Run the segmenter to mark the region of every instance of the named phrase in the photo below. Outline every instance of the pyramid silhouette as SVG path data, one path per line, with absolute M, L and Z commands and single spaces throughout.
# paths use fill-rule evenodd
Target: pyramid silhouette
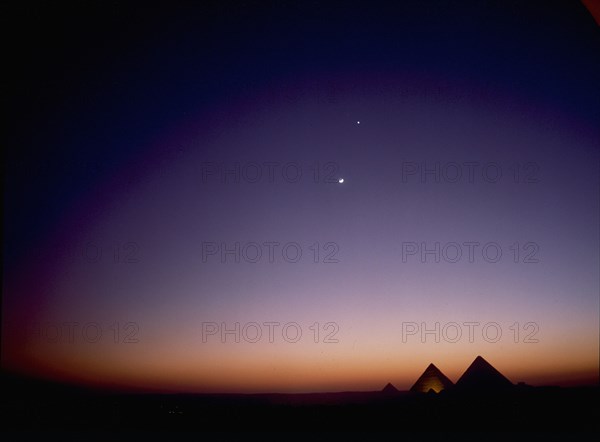
M 390 383 L 389 383 L 382 389 L 382 393 L 389 394 L 391 394 L 398 393 L 398 392 L 397 388 Z
M 501 389 L 513 386 L 511 382 L 481 356 L 478 356 L 458 380 L 456 384 L 457 388 L 464 389 L 474 390 L 481 389 L 479 390 Z
M 450 379 L 443 374 L 433 363 L 431 363 L 412 387 L 409 391 L 427 393 L 431 390 L 436 393 L 449 388 L 454 385 Z

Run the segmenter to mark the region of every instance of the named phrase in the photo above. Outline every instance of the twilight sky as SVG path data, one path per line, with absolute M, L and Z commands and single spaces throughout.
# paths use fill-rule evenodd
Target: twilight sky
M 454 382 L 478 354 L 483 356 L 515 383 L 572 385 L 599 381 L 599 209 L 600 33 L 591 15 L 579 2 L 531 3 L 526 8 L 511 2 L 408 2 L 396 6 L 368 3 L 229 4 L 140 9 L 122 4 L 77 10 L 33 8 L 8 11 L 14 19 L 7 141 L 4 202 L 2 367 L 68 381 L 135 388 L 209 392 L 328 391 L 379 389 L 388 382 L 407 390 L 431 361 Z

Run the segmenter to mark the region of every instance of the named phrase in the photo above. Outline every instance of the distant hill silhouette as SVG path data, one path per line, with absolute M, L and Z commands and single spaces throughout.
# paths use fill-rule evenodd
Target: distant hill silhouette
M 431 363 L 411 388 L 409 391 L 427 393 L 432 389 L 436 394 L 446 389 L 450 388 L 454 385 L 451 380 L 447 377 L 432 363 Z
M 513 386 L 512 382 L 509 380 L 490 364 L 481 356 L 478 356 L 458 380 L 456 384 L 457 389 L 464 390 L 480 390 L 485 391 L 509 388 Z

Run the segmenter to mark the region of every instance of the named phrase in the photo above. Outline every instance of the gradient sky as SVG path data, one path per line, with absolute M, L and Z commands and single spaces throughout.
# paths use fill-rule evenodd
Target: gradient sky
M 455 382 L 476 356 L 480 354 L 514 382 L 569 385 L 599 381 L 599 206 L 600 36 L 592 15 L 579 3 L 467 2 L 331 5 L 316 2 L 282 6 L 267 4 L 183 6 L 140 9 L 119 4 L 87 10 L 46 10 L 42 7 L 11 11 L 15 19 L 12 75 L 4 195 L 2 367 L 51 378 L 95 384 L 182 391 L 233 392 L 373 390 L 390 383 L 407 390 L 431 361 Z M 435 243 L 498 243 L 503 256 L 493 264 L 476 248 L 472 263 L 465 253 L 458 262 L 403 254 L 403 243 L 433 248 Z M 298 263 L 277 249 L 271 263 L 265 245 L 259 262 L 231 256 L 203 255 L 207 242 L 232 247 L 236 243 L 296 243 L 303 251 Z M 262 324 L 263 337 L 256 343 L 223 341 L 218 334 L 203 338 L 203 322 L 233 327 L 236 322 Z M 403 337 L 403 324 L 461 324 L 462 339 L 415 335 Z M 264 322 L 297 323 L 303 332 L 297 343 L 286 342 L 278 327 L 271 343 Z M 82 335 L 82 326 L 94 322 L 103 330 L 96 343 Z M 481 329 L 493 322 L 503 331 L 497 343 L 484 338 Z M 419 172 L 436 168 L 453 174 L 457 163 L 463 174 L 459 180 Z M 55 343 L 47 334 L 62 324 L 63 336 Z M 479 322 L 471 343 L 465 322 Z M 79 323 L 71 339 L 65 333 L 64 323 Z M 222 174 L 237 164 L 249 175 Z M 320 324 L 319 342 L 314 342 L 313 323 Z M 333 329 L 338 342 L 322 342 Z M 259 164 L 262 177 L 251 182 Z M 330 251 L 337 262 L 323 262 Z M 473 163 L 472 180 L 464 163 Z M 115 322 L 120 333 L 115 344 Z

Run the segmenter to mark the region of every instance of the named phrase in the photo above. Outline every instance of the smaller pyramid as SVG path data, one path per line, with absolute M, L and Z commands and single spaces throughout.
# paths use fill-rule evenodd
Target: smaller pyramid
M 389 383 L 382 389 L 382 393 L 389 394 L 394 394 L 399 392 L 399 390 L 394 386 L 390 383 Z
M 438 393 L 453 386 L 454 385 L 451 380 L 447 377 L 432 363 L 431 363 L 412 387 L 409 391 L 427 393 L 431 391 Z
M 507 388 L 513 386 L 510 380 L 509 380 L 483 358 L 479 355 L 458 380 L 456 384 L 457 388 L 472 390 L 494 390 Z

